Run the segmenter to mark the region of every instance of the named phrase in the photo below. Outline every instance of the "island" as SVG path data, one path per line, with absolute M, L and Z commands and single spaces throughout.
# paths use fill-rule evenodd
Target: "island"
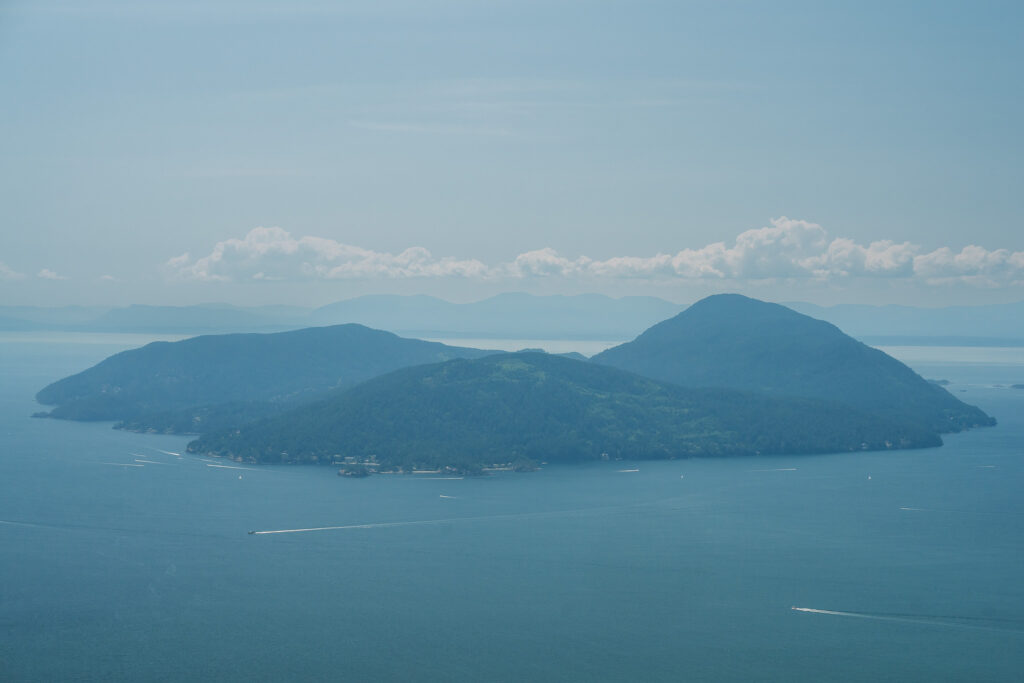
M 738 295 L 714 295 L 641 333 L 637 338 L 588 359 L 578 354 L 547 354 L 537 349 L 505 353 L 402 338 L 390 333 L 353 324 L 269 334 L 210 335 L 173 343 L 157 343 L 113 356 L 87 370 L 49 385 L 38 393 L 39 401 L 55 406 L 47 417 L 86 420 L 113 420 L 123 429 L 200 434 L 188 450 L 249 463 L 306 463 L 336 466 L 341 477 L 361 478 L 370 474 L 448 472 L 468 475 L 507 470 L 528 471 L 545 462 L 805 454 L 941 446 L 941 434 L 994 424 L 996 420 L 883 352 L 856 341 L 832 325 L 781 306 Z

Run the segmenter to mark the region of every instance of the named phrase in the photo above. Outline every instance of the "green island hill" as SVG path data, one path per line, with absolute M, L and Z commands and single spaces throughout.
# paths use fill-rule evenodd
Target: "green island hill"
M 174 433 L 199 433 L 215 428 L 242 423 L 280 411 L 399 368 L 457 358 L 475 358 L 494 352 L 405 338 L 355 323 L 267 334 L 206 335 L 175 342 L 156 342 L 111 356 L 91 368 L 48 385 L 37 394 L 38 402 L 56 407 L 37 416 L 76 420 L 115 420 L 128 429 Z
M 646 459 L 811 453 L 939 446 L 942 438 L 918 424 L 864 413 L 839 404 L 819 400 L 760 395 L 736 390 L 681 387 L 590 362 L 539 353 L 517 353 L 458 360 L 398 370 L 308 405 L 238 428 L 208 433 L 189 444 L 189 451 L 256 463 L 352 463 L 378 471 L 447 470 L 472 473 L 497 463 L 524 469 L 537 462 L 574 462 L 607 459 Z
M 681 313 L 646 330 L 634 340 L 602 352 L 591 359 L 594 363 L 612 366 L 658 380 L 686 386 L 732 388 L 772 395 L 821 399 L 843 403 L 856 410 L 898 420 L 913 420 L 938 433 L 956 432 L 968 428 L 995 424 L 995 420 L 976 407 L 963 403 L 937 383 L 929 382 L 899 361 L 848 336 L 832 324 L 803 315 L 784 306 L 733 294 L 720 294 L 698 301 Z

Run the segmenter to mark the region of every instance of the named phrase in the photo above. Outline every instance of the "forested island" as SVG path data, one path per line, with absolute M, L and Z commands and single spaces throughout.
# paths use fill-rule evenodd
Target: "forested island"
M 118 354 L 85 371 L 40 390 L 39 402 L 55 405 L 48 417 L 87 420 L 117 420 L 120 428 L 200 434 L 189 450 L 251 462 L 340 463 L 351 477 L 374 471 L 450 470 L 475 473 L 492 466 L 529 470 L 541 461 L 704 457 L 911 448 L 941 445 L 941 433 L 994 424 L 994 419 L 887 355 L 850 338 L 834 326 L 780 306 L 736 295 L 713 295 L 628 342 L 587 360 L 577 354 L 561 357 L 535 352 L 507 354 L 409 339 L 354 324 L 270 334 L 217 335 L 156 344 Z

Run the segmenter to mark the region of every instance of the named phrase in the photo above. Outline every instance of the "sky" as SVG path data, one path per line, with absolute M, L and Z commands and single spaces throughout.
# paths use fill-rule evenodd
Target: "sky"
M 467 302 L 497 293 L 655 295 L 683 304 L 723 290 L 814 303 L 981 304 L 1024 300 L 1024 132 L 1024 6 L 1016 2 L 671 2 L 388 0 L 341 2 L 285 1 L 9 0 L 0 4 L 0 183 L 0 303 L 41 305 L 234 303 L 316 305 L 370 293 L 424 293 Z

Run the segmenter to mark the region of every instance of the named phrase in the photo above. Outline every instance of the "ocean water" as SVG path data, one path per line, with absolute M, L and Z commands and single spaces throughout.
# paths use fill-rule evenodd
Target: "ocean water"
M 1024 665 L 1024 391 L 1005 388 L 1024 381 L 1024 359 L 1011 353 L 888 349 L 928 377 L 949 379 L 951 392 L 997 416 L 1000 426 L 947 437 L 943 448 L 903 452 L 663 462 L 620 462 L 469 479 L 381 476 L 360 480 L 339 479 L 332 468 L 235 466 L 184 454 L 187 438 L 122 433 L 100 425 L 29 419 L 38 388 L 145 338 L 0 337 L 0 680 L 18 680 L 682 681 L 850 681 L 1019 680 Z

